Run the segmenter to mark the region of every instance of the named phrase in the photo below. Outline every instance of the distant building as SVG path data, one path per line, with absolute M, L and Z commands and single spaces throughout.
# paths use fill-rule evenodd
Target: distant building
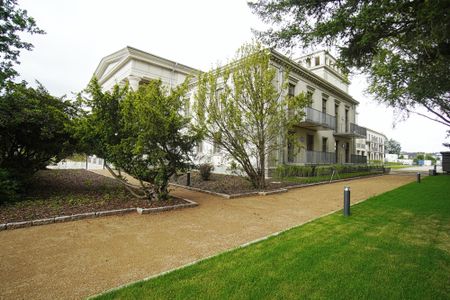
M 366 156 L 368 161 L 384 161 L 385 157 L 385 145 L 388 138 L 382 133 L 378 132 L 371 129 L 367 128 L 367 134 L 366 138 L 362 139 L 356 139 L 355 143 L 356 149 L 356 154 Z

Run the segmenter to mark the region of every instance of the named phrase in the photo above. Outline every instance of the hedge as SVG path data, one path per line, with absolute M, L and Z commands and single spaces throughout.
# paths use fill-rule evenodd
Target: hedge
M 287 165 L 281 165 L 276 168 L 275 172 L 275 176 L 279 178 L 288 177 L 307 177 L 322 176 L 331 175 L 335 169 L 339 174 L 353 173 L 360 172 L 383 172 L 383 165 L 338 165 L 316 166 L 309 166 Z

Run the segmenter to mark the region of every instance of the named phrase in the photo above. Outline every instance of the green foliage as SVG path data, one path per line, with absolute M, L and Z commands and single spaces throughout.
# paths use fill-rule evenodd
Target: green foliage
M 20 192 L 20 183 L 13 179 L 10 175 L 8 171 L 4 169 L 0 169 L 0 204 L 9 200 L 14 200 L 18 195 L 19 190 Z
M 204 163 L 199 166 L 199 172 L 202 178 L 202 179 L 206 181 L 210 179 L 211 172 L 214 170 L 214 166 L 212 164 L 208 163 Z
M 316 166 L 309 166 L 287 165 L 279 165 L 275 171 L 275 177 L 279 178 L 294 177 L 310 177 L 331 176 L 333 171 L 337 171 L 339 175 L 350 173 L 373 172 L 379 172 L 383 171 L 383 165 L 338 165 Z
M 44 168 L 52 162 L 57 162 L 72 153 L 76 144 L 73 134 L 73 119 L 76 115 L 76 107 L 69 101 L 51 96 L 41 84 L 36 89 L 29 87 L 24 83 L 17 84 L 8 83 L 0 97 L 0 168 L 7 170 L 10 175 L 17 180 L 22 181 L 26 179 L 38 170 Z
M 21 40 L 20 34 L 24 32 L 31 34 L 42 34 L 45 32 L 38 28 L 34 19 L 27 15 L 27 11 L 17 8 L 17 0 L 2 0 L 0 3 L 0 31 L 1 35 L 0 42 L 0 88 L 4 86 L 4 84 L 18 74 L 13 68 L 14 64 L 19 64 L 18 58 L 21 49 L 30 50 L 34 47 L 32 44 Z
M 395 154 L 400 155 L 401 150 L 401 146 L 399 142 L 395 140 L 391 139 L 389 139 L 386 141 L 385 148 L 386 152 L 390 154 Z
M 309 102 L 304 94 L 293 97 L 286 97 L 285 92 L 288 82 L 288 70 L 283 70 L 283 79 L 279 83 L 279 74 L 271 63 L 271 50 L 263 48 L 260 44 L 246 44 L 238 50 L 235 58 L 227 65 L 207 73 L 199 74 L 198 86 L 194 108 L 197 124 L 205 131 L 207 138 L 229 153 L 247 175 L 250 181 L 254 187 L 261 188 L 265 187 L 265 176 L 266 158 L 282 146 L 280 139 L 289 139 L 288 133 L 290 128 L 301 120 L 304 108 Z
M 103 92 L 95 77 L 86 89 L 91 98 L 84 102 L 90 110 L 78 125 L 78 135 L 82 141 L 84 152 L 102 157 L 119 171 L 118 176 L 108 165 L 107 167 L 117 179 L 121 180 L 135 196 L 143 198 L 163 200 L 169 198 L 168 184 L 169 178 L 178 171 L 182 172 L 192 167 L 189 156 L 193 148 L 201 138 L 201 132 L 193 130 L 190 119 L 182 115 L 188 84 L 188 79 L 181 85 L 169 91 L 165 88 L 160 80 L 154 80 L 134 91 L 129 90 L 127 86 L 123 87 L 115 86 L 111 92 Z M 138 179 L 142 183 L 138 194 L 121 176 L 121 170 Z
M 445 0 L 424 1 L 420 0 L 376 1 L 363 0 L 349 1 L 323 1 L 309 0 L 301 1 L 279 0 L 260 0 L 249 4 L 255 13 L 268 23 L 272 24 L 270 29 L 259 34 L 266 42 L 283 47 L 301 46 L 305 47 L 325 44 L 338 48 L 342 66 L 359 68 L 368 75 L 369 83 L 368 91 L 375 95 L 380 101 L 409 113 L 416 112 L 415 106 L 419 105 L 427 109 L 432 119 L 450 127 L 450 83 L 448 79 L 450 71 L 450 45 L 449 41 L 450 25 L 450 2 Z

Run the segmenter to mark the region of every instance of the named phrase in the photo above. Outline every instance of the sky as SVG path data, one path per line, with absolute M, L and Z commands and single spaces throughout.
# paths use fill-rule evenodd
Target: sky
M 21 64 L 15 68 L 20 74 L 19 79 L 34 83 L 37 79 L 55 96 L 65 95 L 69 97 L 85 88 L 100 61 L 103 57 L 123 48 L 129 46 L 205 71 L 218 64 L 227 62 L 242 44 L 253 39 L 252 29 L 263 29 L 269 27 L 253 15 L 244 0 L 230 0 L 226 1 L 212 0 L 173 0 L 147 1 L 129 0 L 125 1 L 107 0 L 18 0 L 19 7 L 27 10 L 29 15 L 35 19 L 39 27 L 45 31 L 46 35 L 22 35 L 22 39 L 31 42 L 34 46 L 33 51 L 22 51 L 20 58 Z M 442 144 L 445 140 L 447 127 L 424 118 L 414 115 L 403 121 L 398 119 L 392 109 L 380 104 L 372 97 L 363 93 L 368 83 L 363 75 L 352 75 L 349 93 L 360 102 L 358 109 L 358 124 L 383 133 L 389 138 L 399 141 L 404 152 L 435 152 L 447 150 Z

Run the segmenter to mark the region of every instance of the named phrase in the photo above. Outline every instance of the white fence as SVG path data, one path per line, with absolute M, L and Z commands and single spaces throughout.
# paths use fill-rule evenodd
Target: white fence
M 104 160 L 95 156 L 90 156 L 88 157 L 87 157 L 86 161 L 81 161 L 63 160 L 61 161 L 57 164 L 48 166 L 49 169 L 102 169 L 104 165 Z

